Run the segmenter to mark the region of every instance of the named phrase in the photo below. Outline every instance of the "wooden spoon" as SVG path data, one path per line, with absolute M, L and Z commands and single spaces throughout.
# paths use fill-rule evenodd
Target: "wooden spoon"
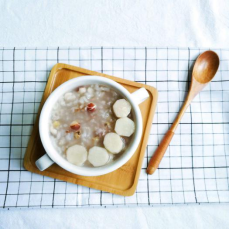
M 148 165 L 147 172 L 149 174 L 153 174 L 158 167 L 169 145 L 172 138 L 181 119 L 184 113 L 196 95 L 212 80 L 216 73 L 218 69 L 219 65 L 219 58 L 218 56 L 215 52 L 211 51 L 207 51 L 198 56 L 193 69 L 191 82 L 189 91 L 188 92 L 187 96 L 183 105 L 180 111 L 171 127 L 167 132 L 151 159 Z

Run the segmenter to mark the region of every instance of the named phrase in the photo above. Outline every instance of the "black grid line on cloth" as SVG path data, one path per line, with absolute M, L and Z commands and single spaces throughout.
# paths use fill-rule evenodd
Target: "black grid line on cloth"
M 0 48 L 1 56 L 0 72 L 1 96 L 0 138 L 7 141 L 0 145 L 0 207 L 65 207 L 82 207 L 93 206 L 97 207 L 145 205 L 196 203 L 200 204 L 217 202 L 222 203 L 228 202 L 227 194 L 229 189 L 228 178 L 228 128 L 229 123 L 227 116 L 229 112 L 227 107 L 228 81 L 227 55 L 228 49 L 221 49 L 217 50 L 222 63 L 217 75 L 207 90 L 192 103 L 192 107 L 184 116 L 191 115 L 191 120 L 183 119 L 178 129 L 175 138 L 155 175 L 151 176 L 146 176 L 145 172 L 149 158 L 153 153 L 157 146 L 155 139 L 159 142 L 167 129 L 172 123 L 172 119 L 178 111 L 172 108 L 183 103 L 183 97 L 187 92 L 186 83 L 191 83 L 187 78 L 190 69 L 184 67 L 187 61 L 189 66 L 193 63 L 198 53 L 204 51 L 199 49 L 177 48 L 149 48 L 145 47 L 131 48 L 101 47 L 61 48 L 40 48 L 8 49 Z M 22 168 L 23 157 L 44 88 L 48 76 L 53 65 L 59 62 L 67 62 L 71 64 L 114 75 L 157 87 L 159 92 L 159 98 L 158 107 L 154 120 L 137 190 L 134 196 L 125 198 L 67 183 L 30 173 Z M 190 134 L 184 133 L 186 126 L 190 126 L 193 131 L 191 135 L 193 145 L 183 141 L 185 136 Z M 197 201 L 187 198 L 194 197 L 194 189 L 190 185 L 190 181 L 194 182 Z M 193 153 L 193 165 L 188 164 L 191 157 L 190 148 Z M 207 111 L 206 104 L 212 104 L 212 109 Z M 208 135 L 217 142 L 205 140 Z M 221 110 L 217 110 L 215 102 L 220 104 Z M 185 55 L 188 50 L 192 53 L 188 56 Z M 201 136 L 201 143 L 195 138 Z M 205 185 L 200 190 L 198 184 Z M 166 113 L 168 118 L 162 120 Z M 5 162 L 11 165 L 7 168 Z M 194 175 L 189 175 L 193 169 Z M 14 52 L 15 57 L 9 56 Z M 210 160 L 214 161 L 214 164 L 210 164 Z M 179 67 L 174 69 L 174 64 Z M 6 119 L 11 116 L 11 121 Z M 207 155 L 207 149 L 211 151 Z M 200 160 L 203 164 L 197 164 Z M 30 117 L 34 118 L 27 122 Z M 32 99 L 28 100 L 30 94 Z M 98 54 L 103 50 L 102 55 Z M 15 99 L 11 101 L 11 96 Z M 175 164 L 179 160 L 180 164 Z M 177 189 L 175 185 L 180 185 Z
M 136 48 L 135 49 L 134 48 L 135 52 L 134 56 L 135 54 L 134 59 L 134 79 L 136 79 L 137 78 L 136 73 L 137 69 L 136 71 L 136 65 L 137 59 L 136 61 L 137 53 Z M 136 198 L 137 206 L 139 205 L 138 200 L 138 191 L 136 191 L 135 194 L 136 194 Z
M 10 172 L 11 160 L 11 156 L 12 152 L 11 152 L 12 136 L 12 128 L 11 130 L 12 124 L 13 108 L 14 97 L 14 93 L 13 94 L 12 99 L 11 109 L 10 124 L 10 135 L 9 133 L 10 137 L 9 136 L 10 145 L 9 156 L 8 167 L 7 180 L 6 191 L 3 207 L 4 209 L 6 206 L 6 202 L 8 193 L 9 179 Z M 15 69 L 15 48 L 14 46 L 13 53 L 13 83 L 15 79 L 15 71 L 14 73 Z M 13 84 L 13 92 L 14 92 L 14 83 Z
M 158 172 L 158 178 L 159 194 L 159 201 L 160 205 L 162 203 L 161 200 L 162 202 L 161 195 L 161 191 L 160 176 L 160 164 L 157 170 Z M 157 67 L 158 61 L 157 57 L 158 59 L 158 48 L 156 48 L 156 87 L 157 89 L 158 76 L 158 72 Z M 158 147 L 160 143 L 159 137 L 157 134 L 157 147 Z M 159 122 L 158 120 L 159 114 L 158 116 L 158 111 L 156 111 L 157 119 L 157 123 Z M 158 125 L 157 127 L 157 133 L 159 132 Z
M 103 47 L 101 47 L 101 71 L 103 74 Z M 100 204 L 102 207 L 102 191 L 100 191 Z
M 44 190 L 45 178 L 43 175 L 43 179 L 42 182 L 43 180 L 42 187 L 42 194 L 40 202 L 40 207 L 41 209 L 44 197 Z M 45 57 L 46 65 L 46 69 L 48 69 L 47 63 L 48 61 L 48 47 L 45 52 Z
M 21 144 L 21 149 L 20 160 L 20 172 L 19 181 L 21 181 L 21 175 L 22 171 L 21 173 L 22 167 L 22 158 L 23 160 L 22 153 L 22 146 Z M 18 206 L 19 194 L 20 188 L 20 184 L 18 187 L 17 199 L 16 203 L 16 207 Z M 23 138 L 22 140 L 23 136 L 23 129 L 21 126 L 21 142 L 22 144 Z M 24 79 L 23 86 L 23 90 L 25 90 L 25 72 L 23 77 Z M 23 99 L 22 107 L 22 111 L 24 112 L 24 101 Z M 25 68 L 25 51 L 24 53 L 24 70 Z M 23 126 L 23 115 L 22 117 L 22 120 L 21 121 Z M 23 93 L 23 97 L 24 99 L 24 91 Z M 14 114 L 16 114 L 15 112 Z
M 217 182 L 215 165 L 215 161 L 214 150 L 213 152 L 213 157 L 214 169 L 215 181 L 216 191 L 217 189 Z M 211 105 L 211 124 L 213 120 L 212 116 L 213 116 L 212 102 Z M 214 134 L 213 125 L 211 125 L 212 133 L 213 138 L 214 136 Z M 212 101 L 211 89 L 209 92 L 210 96 L 210 100 Z M 217 190 L 218 203 L 219 202 L 220 202 L 219 194 Z M 213 144 L 212 146 L 214 149 L 214 143 L 211 144 Z
M 56 183 L 56 179 L 54 179 L 53 193 L 52 196 L 52 207 L 54 207 L 55 195 Z M 59 63 L 59 46 L 57 49 L 57 63 Z
M 145 46 L 145 84 L 147 84 L 147 72 L 146 74 L 147 68 L 147 60 L 148 56 L 147 49 Z M 149 176 L 147 173 L 147 185 L 148 199 L 148 205 L 150 205 L 150 201 L 149 186 Z M 146 148 L 147 154 L 147 168 L 148 166 L 149 158 L 148 147 Z
M 183 195 L 183 203 L 185 203 L 184 184 L 184 179 L 185 179 L 183 175 L 182 164 L 182 158 L 183 160 L 182 155 L 181 144 L 180 146 L 180 151 L 181 165 L 181 169 L 180 173 L 181 172 L 182 183 L 183 193 L 182 191 Z M 180 61 L 180 56 L 179 47 L 177 51 L 178 53 L 178 61 L 179 59 Z M 177 68 L 179 71 L 179 61 L 178 62 Z M 177 127 L 179 128 L 181 134 L 181 127 L 181 126 Z M 176 83 L 178 83 L 177 86 L 179 90 L 179 82 Z M 179 74 L 178 72 L 177 77 L 179 80 Z M 180 144 L 181 142 L 181 135 L 180 136 Z M 183 100 L 180 98 L 179 96 L 179 100 Z
M 229 161 L 230 160 L 227 160 L 226 145 L 224 145 L 224 150 L 225 156 L 226 166 L 228 166 L 227 165 Z M 228 191 L 229 189 L 229 174 L 228 176 L 229 170 L 228 171 L 227 167 L 226 168 L 227 179 L 228 187 Z M 221 76 L 221 83 L 223 89 L 223 80 L 222 71 L 220 72 Z M 222 51 L 220 48 L 220 55 L 222 61 Z M 222 112 L 224 111 L 224 107 L 222 102 Z M 222 91 L 222 98 L 224 97 L 223 92 L 225 91 Z M 223 116 L 223 112 L 222 115 L 222 119 L 224 120 Z M 223 124 L 223 131 L 224 129 L 224 122 Z M 229 136 L 228 133 L 227 135 Z M 229 131 L 229 128 L 228 129 Z
M 191 127 L 191 150 L 192 162 L 192 166 L 193 182 L 193 187 L 195 199 L 196 204 L 197 202 L 196 189 L 195 185 L 194 170 L 193 154 L 193 134 L 192 119 L 192 111 L 191 104 L 189 107 L 190 111 Z M 189 82 L 191 82 L 192 74 L 190 70 L 191 66 L 189 64 L 188 69 L 189 73 L 188 78 L 188 83 L 187 85 L 189 91 Z M 189 58 L 188 65 L 190 62 L 190 48 L 189 51 Z
M 171 169 L 169 169 L 169 178 L 170 188 L 172 192 L 171 195 L 171 200 L 173 204 L 173 193 L 172 195 L 173 191 L 172 188 L 171 173 Z M 166 59 L 167 63 L 167 81 L 169 76 L 168 71 L 168 61 L 169 63 L 168 58 L 168 47 L 167 49 L 167 61 Z M 171 158 L 170 153 L 170 147 L 168 148 L 169 158 L 169 168 L 171 168 L 170 159 Z M 168 115 L 168 119 L 169 117 L 169 103 L 167 103 Z M 167 101 L 169 101 L 168 96 L 168 92 L 167 95 Z M 167 90 L 168 88 L 168 81 L 167 83 Z M 170 127 L 171 126 L 168 126 L 168 130 Z
M 67 188 L 67 182 L 65 182 L 65 192 L 64 203 L 64 207 L 66 207 L 66 203 L 67 199 L 66 200 Z M 70 50 L 68 46 L 68 64 L 70 64 Z
M 205 173 L 204 169 L 203 170 L 204 184 L 205 190 L 207 201 L 208 203 L 209 201 L 206 187 L 205 178 Z M 204 138 L 202 134 L 202 154 L 203 156 L 201 157 L 205 157 L 204 154 L 204 146 L 203 148 L 204 144 Z M 204 132 L 203 121 L 203 117 L 202 120 L 202 133 L 204 133 L 203 130 Z M 202 114 L 202 107 L 200 102 L 200 110 Z M 203 168 L 204 168 L 204 159 L 203 161 Z M 201 96 L 199 95 L 198 95 L 199 97 Z

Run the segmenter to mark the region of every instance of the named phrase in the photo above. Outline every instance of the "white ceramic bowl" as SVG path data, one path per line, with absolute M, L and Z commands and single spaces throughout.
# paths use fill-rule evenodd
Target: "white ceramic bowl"
M 61 167 L 68 171 L 78 175 L 89 176 L 97 176 L 105 174 L 113 171 L 117 169 L 126 163 L 132 156 L 139 145 L 142 134 L 142 118 L 140 110 L 138 104 L 142 102 L 149 97 L 148 92 L 143 88 L 140 89 L 131 94 L 122 86 L 116 82 L 112 80 L 108 79 L 104 77 L 94 76 L 84 76 L 75 78 L 64 83 L 54 90 L 48 98 L 45 103 L 43 107 L 40 115 L 39 126 L 39 131 L 42 143 L 47 153 L 35 162 L 39 170 L 43 171 L 55 162 Z M 132 135 L 132 139 L 128 147 L 122 155 L 117 159 L 113 161 L 106 165 L 99 167 L 93 167 L 77 166 L 70 163 L 65 159 L 57 152 L 52 144 L 50 136 L 49 125 L 49 121 L 51 114 L 52 109 L 54 104 L 56 103 L 60 96 L 67 92 L 72 90 L 79 86 L 86 85 L 90 85 L 93 84 L 97 84 L 106 85 L 112 88 L 130 102 L 132 106 L 132 112 L 134 120 L 136 126 L 134 134 Z

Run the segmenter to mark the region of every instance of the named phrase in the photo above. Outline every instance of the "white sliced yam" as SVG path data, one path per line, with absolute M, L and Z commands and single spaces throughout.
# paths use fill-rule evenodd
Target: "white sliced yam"
M 71 163 L 75 165 L 80 166 L 87 160 L 87 151 L 85 147 L 80 145 L 74 145 L 70 147 L 69 147 L 66 152 L 67 160 Z
M 129 137 L 134 133 L 135 129 L 135 123 L 130 119 L 126 117 L 125 118 L 121 118 L 116 121 L 115 128 L 116 133 L 120 135 L 120 136 L 124 136 Z
M 92 147 L 89 151 L 88 159 L 91 164 L 96 167 L 104 165 L 109 161 L 109 155 L 106 149 L 101 147 L 93 146 L 95 147 Z
M 113 106 L 113 110 L 116 116 L 119 118 L 123 117 L 127 117 L 129 114 L 131 110 L 131 105 L 127 100 L 123 99 L 120 99 L 116 101 Z
M 109 133 L 105 135 L 103 144 L 104 144 L 105 147 L 110 153 L 117 154 L 123 149 L 124 145 L 124 144 L 121 138 L 118 134 L 114 133 Z

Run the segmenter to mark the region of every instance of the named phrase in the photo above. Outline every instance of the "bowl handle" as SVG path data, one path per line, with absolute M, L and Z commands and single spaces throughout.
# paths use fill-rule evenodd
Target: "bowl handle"
M 132 93 L 131 94 L 132 99 L 138 104 L 140 104 L 146 100 L 149 96 L 149 95 L 148 91 L 144 88 L 141 88 Z
M 49 167 L 54 163 L 46 153 L 45 155 L 44 155 L 38 159 L 35 163 L 37 167 L 40 171 L 43 171 Z

